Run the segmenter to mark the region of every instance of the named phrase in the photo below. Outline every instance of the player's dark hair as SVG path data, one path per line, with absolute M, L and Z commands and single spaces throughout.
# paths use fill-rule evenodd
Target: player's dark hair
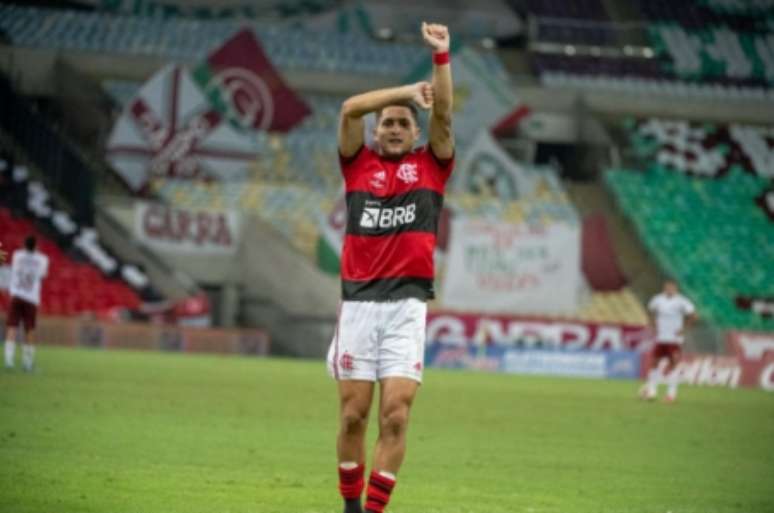
M 34 251 L 36 247 L 37 241 L 35 236 L 31 235 L 26 237 L 24 244 L 25 248 L 29 251 Z
M 380 110 L 376 112 L 376 117 L 377 123 L 381 117 L 382 112 L 385 108 L 397 106 L 398 107 L 405 107 L 409 109 L 414 120 L 418 125 L 418 109 L 415 103 L 411 101 L 403 101 L 401 102 L 397 102 L 386 106 Z

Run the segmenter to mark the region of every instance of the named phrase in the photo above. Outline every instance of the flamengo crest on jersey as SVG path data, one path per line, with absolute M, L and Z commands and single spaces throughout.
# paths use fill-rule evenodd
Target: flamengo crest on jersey
M 419 180 L 417 173 L 417 165 L 412 163 L 404 163 L 399 166 L 397 173 L 397 177 L 404 182 L 408 184 L 414 183 Z
M 439 162 L 428 147 L 423 147 L 409 153 L 399 160 L 383 158 L 370 148 L 363 147 L 353 158 L 340 160 L 346 186 L 347 222 L 341 265 L 343 299 L 381 301 L 413 297 L 423 300 L 433 298 L 433 254 L 443 201 L 444 188 L 453 166 L 453 159 Z

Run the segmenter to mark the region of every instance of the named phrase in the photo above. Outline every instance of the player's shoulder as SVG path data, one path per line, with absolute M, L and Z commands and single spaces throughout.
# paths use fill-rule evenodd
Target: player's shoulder
M 435 156 L 429 143 L 427 143 L 413 149 L 410 153 L 412 156 L 429 160 L 434 161 L 438 160 L 436 156 Z
M 428 143 L 414 148 L 405 158 L 409 158 L 420 162 L 427 166 L 442 168 L 448 163 L 438 158 L 433 151 L 431 145 Z
M 355 167 L 370 159 L 379 156 L 368 144 L 363 144 L 356 152 L 349 156 L 344 156 L 339 151 L 339 160 L 342 168 L 350 168 Z

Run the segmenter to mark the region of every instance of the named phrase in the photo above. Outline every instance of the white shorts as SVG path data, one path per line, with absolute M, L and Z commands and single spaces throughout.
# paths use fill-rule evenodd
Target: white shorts
M 376 381 L 388 377 L 405 377 L 421 383 L 423 370 L 427 307 L 426 303 L 418 299 L 410 298 L 402 300 L 381 302 L 365 301 L 343 301 L 340 306 L 337 326 L 328 354 L 327 362 L 330 375 L 338 380 L 355 380 Z

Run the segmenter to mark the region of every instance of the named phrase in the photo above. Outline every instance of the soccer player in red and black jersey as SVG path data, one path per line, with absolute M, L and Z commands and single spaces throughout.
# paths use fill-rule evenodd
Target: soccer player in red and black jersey
M 336 330 L 328 355 L 328 369 L 338 382 L 341 424 L 337 442 L 340 491 L 345 503 L 345 513 L 362 513 L 361 498 L 365 483 L 365 432 L 377 381 L 379 385 L 379 435 L 373 455 L 364 508 L 368 513 L 382 513 L 390 498 L 406 450 L 406 433 L 411 405 L 422 379 L 427 301 L 433 297 L 433 256 L 445 185 L 453 168 L 454 144 L 451 125 L 453 92 L 449 55 L 449 34 L 446 26 L 422 23 L 422 36 L 433 52 L 432 83 L 422 82 L 405 86 L 372 91 L 349 98 L 342 104 L 338 143 L 342 173 L 345 181 L 348 218 L 341 263 L 342 298 Z M 416 107 L 429 111 L 429 145 L 414 149 L 420 135 Z M 374 149 L 365 145 L 364 116 L 375 112 Z

